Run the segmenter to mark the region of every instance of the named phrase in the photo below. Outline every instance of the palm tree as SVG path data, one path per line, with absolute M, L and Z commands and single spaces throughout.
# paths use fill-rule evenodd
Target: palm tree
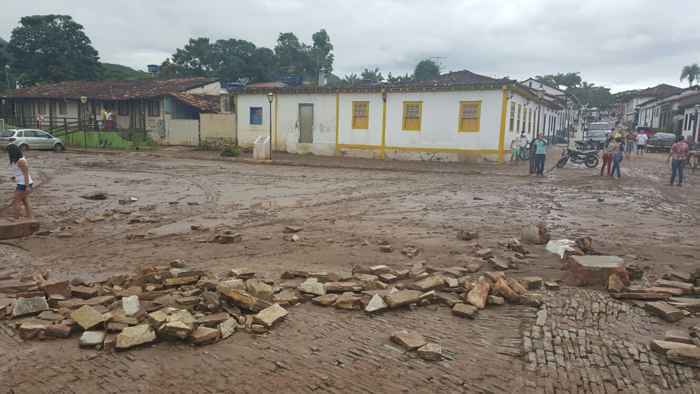
M 686 79 L 688 80 L 690 86 L 692 87 L 695 82 L 700 82 L 700 65 L 697 63 L 693 63 L 695 64 L 685 66 L 682 71 L 680 79 L 682 81 Z

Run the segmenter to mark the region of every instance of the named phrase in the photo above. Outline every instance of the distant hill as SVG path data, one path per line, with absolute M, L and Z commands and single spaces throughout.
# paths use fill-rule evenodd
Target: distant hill
M 109 63 L 100 63 L 101 69 L 99 73 L 99 78 L 103 80 L 140 80 L 153 78 L 153 76 L 147 72 L 136 70 L 127 66 Z

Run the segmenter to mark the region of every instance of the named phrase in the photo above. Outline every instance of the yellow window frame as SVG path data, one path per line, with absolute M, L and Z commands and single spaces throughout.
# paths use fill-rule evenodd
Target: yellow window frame
M 423 101 L 404 101 L 403 104 L 403 108 L 402 131 L 421 131 L 422 115 L 422 109 Z M 417 117 L 408 118 L 409 112 L 409 107 L 413 106 L 417 106 Z
M 510 132 L 514 132 L 515 124 L 515 117 L 516 107 L 516 103 L 512 102 L 511 103 L 510 110 L 510 114 L 509 119 L 510 117 L 509 130 Z
M 460 101 L 459 112 L 458 117 L 458 132 L 479 132 L 480 130 L 481 102 L 480 99 L 479 101 Z M 475 117 L 467 118 L 464 117 L 465 109 L 468 107 L 475 107 Z
M 369 105 L 369 101 L 352 101 L 352 129 L 357 130 L 368 130 L 369 126 L 369 112 L 370 110 Z M 357 115 L 359 105 L 364 105 L 366 108 L 365 112 L 365 116 L 359 117 Z

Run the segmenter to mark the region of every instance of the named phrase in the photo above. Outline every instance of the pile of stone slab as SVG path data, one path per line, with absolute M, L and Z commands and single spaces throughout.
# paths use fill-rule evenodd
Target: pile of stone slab
M 77 280 L 57 280 L 38 274 L 23 280 L 12 280 L 12 287 L 0 278 L 0 319 L 9 318 L 23 340 L 80 337 L 80 347 L 123 350 L 160 341 L 184 341 L 197 345 L 209 344 L 228 338 L 238 330 L 256 334 L 265 334 L 288 315 L 286 308 L 305 302 L 345 310 L 355 310 L 373 314 L 392 309 L 412 308 L 433 304 L 446 304 L 456 316 L 473 318 L 488 305 L 501 305 L 507 302 L 532 306 L 541 305 L 540 296 L 530 291 L 558 286 L 536 277 L 515 280 L 500 272 L 475 273 L 470 265 L 439 269 L 430 268 L 422 261 L 398 270 L 382 265 L 359 267 L 348 273 L 287 271 L 277 280 L 268 279 L 264 274 L 246 269 L 235 269 L 215 275 L 188 267 L 179 260 L 167 266 L 147 267 L 134 274 L 119 274 L 92 281 Z
M 693 367 L 700 368 L 700 325 L 687 330 L 673 330 L 666 332 L 663 340 L 655 340 L 651 342 L 650 346 L 653 351 L 663 354 L 671 362 L 685 365 Z
M 5 295 L 0 295 L 0 318 L 10 318 L 21 338 L 25 340 L 78 337 L 81 347 L 123 350 L 160 341 L 185 341 L 197 345 L 209 344 L 228 338 L 240 329 L 255 333 L 265 333 L 287 316 L 287 311 L 274 301 L 272 287 L 265 281 L 253 278 L 254 272 L 232 270 L 226 278 L 214 278 L 201 271 L 191 269 L 179 262 L 174 262 L 171 266 L 146 268 L 136 274 L 122 274 L 94 282 L 79 280 L 50 280 L 42 275 L 34 275 L 32 280 L 18 283 L 13 289 L 4 286 Z
M 609 279 L 608 290 L 613 298 L 636 301 L 650 313 L 670 322 L 676 322 L 691 314 L 700 313 L 700 269 L 693 273 L 687 273 L 679 271 L 674 271 L 666 274 L 660 279 L 647 286 L 632 285 L 611 275 Z

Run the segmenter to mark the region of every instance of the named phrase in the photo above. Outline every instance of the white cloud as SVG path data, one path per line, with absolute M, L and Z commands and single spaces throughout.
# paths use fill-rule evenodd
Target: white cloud
M 338 0 L 214 0 L 200 3 L 181 0 L 124 0 L 117 2 L 74 0 L 24 0 L 5 4 L 0 15 L 0 36 L 7 39 L 22 15 L 54 13 L 69 14 L 85 27 L 103 61 L 119 63 L 142 69 L 149 63 L 158 63 L 193 36 L 247 39 L 261 46 L 272 47 L 279 32 L 291 31 L 308 43 L 313 33 L 321 28 L 328 29 L 335 47 L 337 73 L 359 72 L 363 67 L 378 67 L 385 73 L 410 73 L 416 62 L 426 57 L 439 57 L 446 69 L 467 69 L 489 75 L 524 78 L 532 75 L 579 70 L 586 80 L 616 88 L 641 87 L 662 82 L 679 84 L 678 78 L 683 65 L 700 61 L 700 31 L 697 27 L 700 16 L 700 9 L 693 0 L 676 0 L 671 4 L 650 0 L 444 0 L 437 2 L 414 0 L 380 0 L 369 2 Z

